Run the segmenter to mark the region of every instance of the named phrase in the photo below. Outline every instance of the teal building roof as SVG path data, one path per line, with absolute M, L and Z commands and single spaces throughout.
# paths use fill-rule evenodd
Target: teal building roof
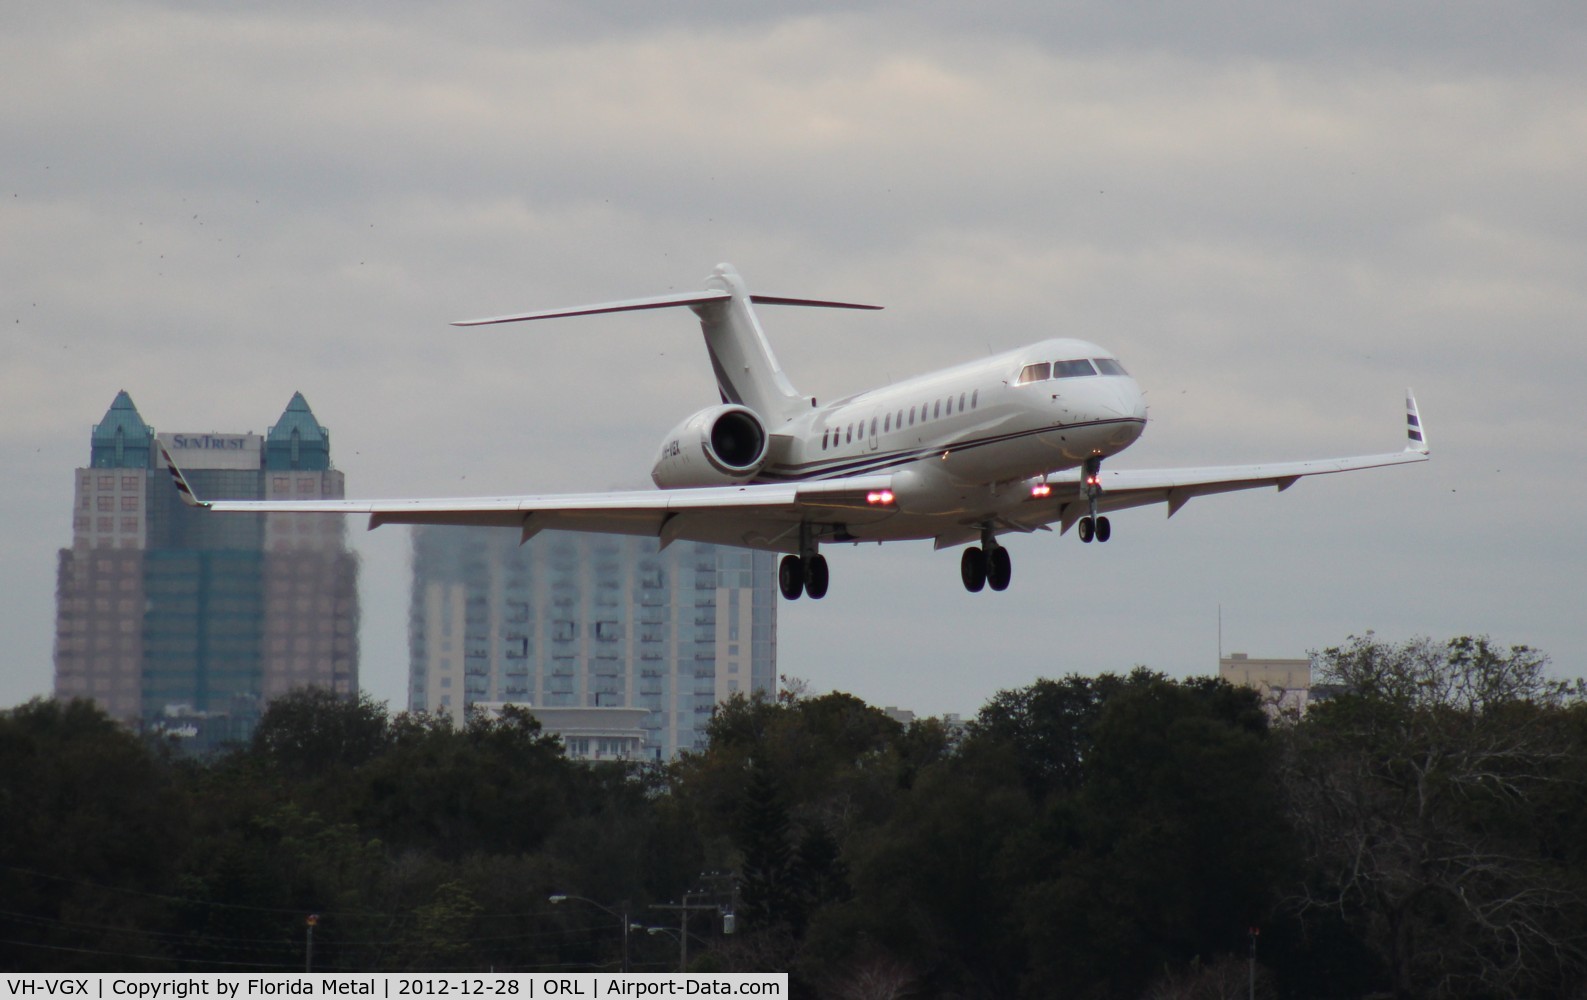
M 91 436 L 91 453 L 90 466 L 96 468 L 134 468 L 145 469 L 154 467 L 153 429 L 145 423 L 127 392 L 123 389 L 118 394 L 101 422 L 94 426 Z
M 322 471 L 330 468 L 330 431 L 318 423 L 301 392 L 296 392 L 279 421 L 268 430 L 265 447 L 265 465 L 267 470 L 301 470 Z

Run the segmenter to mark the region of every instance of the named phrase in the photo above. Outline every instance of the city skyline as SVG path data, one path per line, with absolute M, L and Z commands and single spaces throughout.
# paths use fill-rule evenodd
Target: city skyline
M 1225 647 L 1290 658 L 1372 629 L 1386 640 L 1480 634 L 1545 650 L 1563 675 L 1582 673 L 1587 641 L 1575 618 L 1587 542 L 1573 517 L 1587 446 L 1578 435 L 1587 240 L 1578 187 L 1587 166 L 1587 13 L 1574 5 L 1338 4 L 1306 14 L 1249 2 L 1162 5 L 1148 18 L 1110 4 L 939 6 L 816 3 L 794 11 L 705 2 L 592 10 L 553 4 L 331 9 L 286 1 L 234 11 L 155 2 L 132 9 L 95 3 L 18 10 L 5 35 L 3 254 L 0 458 L 13 473 L 2 500 L 0 621 L 12 659 L 0 680 L 0 705 L 50 692 L 55 555 L 72 534 L 64 477 L 79 464 L 84 418 L 125 387 L 167 428 L 242 427 L 300 388 L 331 427 L 359 496 L 501 495 L 642 486 L 664 432 L 717 396 L 697 326 L 688 315 L 626 314 L 526 330 L 453 330 L 450 320 L 693 288 L 722 260 L 765 293 L 878 303 L 885 312 L 855 315 L 787 309 L 763 318 L 789 379 L 823 400 L 1049 335 L 1078 335 L 1115 351 L 1146 391 L 1151 423 L 1118 469 L 1356 454 L 1401 446 L 1403 389 L 1415 388 L 1435 456 L 1422 467 L 1193 502 L 1169 520 L 1147 511 L 1116 517 L 1107 547 L 1048 532 L 1010 540 L 1018 575 L 1000 602 L 973 602 L 953 580 L 953 554 L 918 545 L 831 549 L 832 594 L 779 609 L 779 669 L 811 685 L 926 713 L 965 712 L 1038 676 L 1150 667 L 1174 676 L 1211 671 L 1221 603 Z M 397 707 L 406 693 L 407 533 L 347 526 L 365 570 L 361 682 Z

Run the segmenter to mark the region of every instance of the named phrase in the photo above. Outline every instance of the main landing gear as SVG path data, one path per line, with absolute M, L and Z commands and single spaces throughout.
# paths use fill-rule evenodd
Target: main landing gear
M 1005 591 L 1011 582 L 1012 572 L 1011 557 L 1006 548 L 998 544 L 990 529 L 983 529 L 983 545 L 967 547 L 961 558 L 961 579 L 966 589 L 971 593 L 979 592 L 987 585 L 994 591 Z
M 779 566 L 779 587 L 783 597 L 789 600 L 796 600 L 803 594 L 814 600 L 823 598 L 827 593 L 829 581 L 829 572 L 826 558 L 818 553 L 807 556 L 788 555 L 783 558 Z
M 1094 517 L 1088 516 L 1080 519 L 1077 525 L 1078 534 L 1080 539 L 1083 543 L 1089 543 L 1094 540 L 1098 542 L 1107 542 L 1111 536 L 1111 530 L 1109 519 L 1105 516 Z
M 1080 519 L 1077 525 L 1079 538 L 1084 544 L 1094 541 L 1106 543 L 1111 536 L 1111 526 L 1108 518 L 1097 514 L 1098 500 L 1102 492 L 1100 484 L 1100 457 L 1092 457 L 1083 464 L 1083 486 L 1088 505 L 1088 515 Z
M 803 525 L 800 534 L 800 554 L 788 555 L 781 560 L 779 567 L 779 589 L 786 600 L 797 600 L 803 593 L 815 601 L 823 598 L 828 590 L 829 572 L 826 558 L 818 553 L 811 526 Z

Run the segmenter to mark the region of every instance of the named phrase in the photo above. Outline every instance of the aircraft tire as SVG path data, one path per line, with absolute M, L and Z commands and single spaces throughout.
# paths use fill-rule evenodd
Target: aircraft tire
M 787 555 L 782 560 L 779 566 L 779 588 L 784 598 L 791 601 L 796 600 L 802 595 L 805 585 L 805 571 L 800 557 L 796 555 Z
M 987 582 L 987 560 L 981 548 L 977 546 L 970 546 L 964 552 L 961 558 L 961 578 L 966 590 L 972 593 L 980 592 Z
M 1091 517 L 1082 517 L 1078 523 L 1078 532 L 1079 538 L 1082 543 L 1088 543 L 1092 542 L 1095 535 L 1095 526 Z
M 1095 522 L 1095 532 L 1096 540 L 1100 543 L 1105 543 L 1111 538 L 1111 527 L 1109 519 L 1105 516 L 1098 516 Z
M 1006 548 L 999 546 L 990 550 L 986 559 L 986 583 L 994 591 L 1000 592 L 1006 590 L 1010 584 L 1012 576 L 1011 556 Z
M 818 553 L 804 560 L 804 591 L 813 600 L 819 600 L 826 595 L 829 583 L 829 572 L 826 558 Z

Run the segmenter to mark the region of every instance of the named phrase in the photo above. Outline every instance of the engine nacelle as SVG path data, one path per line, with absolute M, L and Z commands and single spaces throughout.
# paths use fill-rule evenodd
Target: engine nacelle
M 763 423 L 755 412 L 741 405 L 720 405 L 699 411 L 682 422 L 665 438 L 651 476 L 656 485 L 662 488 L 678 488 L 742 484 L 753 478 L 764 464 L 768 453 L 769 439 Z

